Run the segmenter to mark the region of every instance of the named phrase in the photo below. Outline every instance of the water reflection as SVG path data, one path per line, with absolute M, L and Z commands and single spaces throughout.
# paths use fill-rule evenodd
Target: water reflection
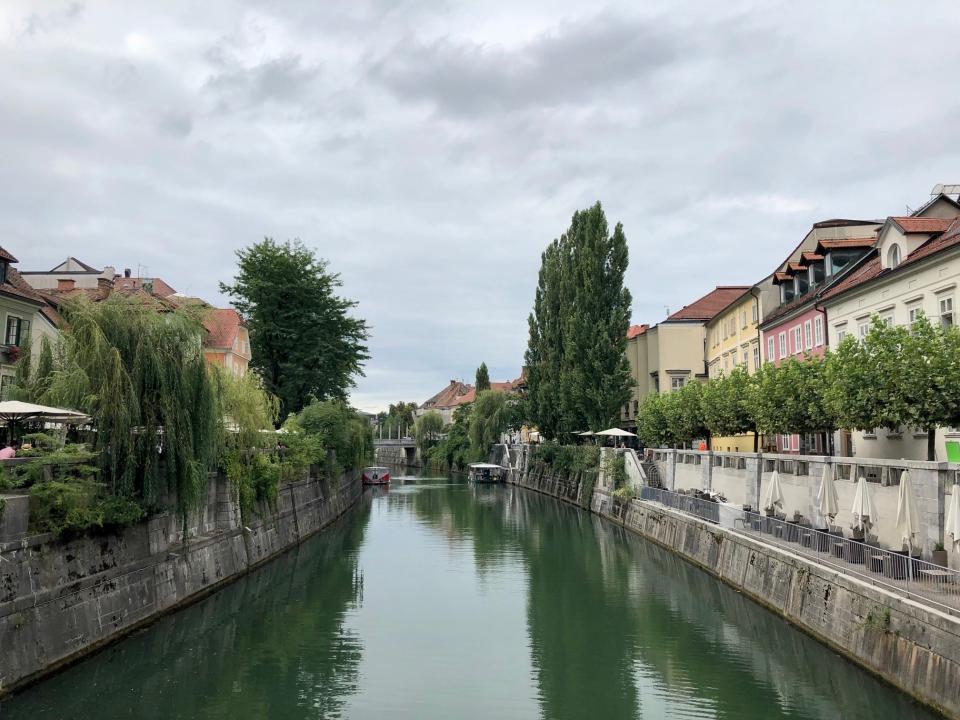
M 366 502 L 329 530 L 192 607 L 165 618 L 123 642 L 18 695 L 0 708 L 2 720 L 21 718 L 171 718 L 274 718 L 307 719 L 339 717 L 346 698 L 356 691 L 364 641 L 344 625 L 346 614 L 362 600 L 363 578 L 356 560 L 370 516 L 370 504 Z

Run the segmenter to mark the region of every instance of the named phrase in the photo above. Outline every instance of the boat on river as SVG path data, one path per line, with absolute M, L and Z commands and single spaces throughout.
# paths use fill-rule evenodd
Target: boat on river
M 365 485 L 385 485 L 390 483 L 390 473 L 389 468 L 380 466 L 371 466 L 363 469 L 362 474 L 362 483 Z
M 498 483 L 503 481 L 503 472 L 504 468 L 498 465 L 487 463 L 473 463 L 468 466 L 468 481 L 476 483 Z

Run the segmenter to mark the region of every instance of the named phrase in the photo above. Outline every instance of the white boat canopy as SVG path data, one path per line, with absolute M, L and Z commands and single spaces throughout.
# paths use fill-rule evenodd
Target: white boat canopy
M 472 463 L 468 466 L 473 469 L 502 469 L 502 466 L 494 464 L 488 463 L 479 462 L 477 463 Z

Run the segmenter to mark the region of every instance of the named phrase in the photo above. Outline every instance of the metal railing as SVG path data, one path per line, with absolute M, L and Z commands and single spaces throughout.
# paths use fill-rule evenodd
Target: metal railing
M 952 615 L 960 615 L 960 572 L 906 554 L 845 537 L 841 533 L 822 530 L 701 498 L 658 488 L 642 487 L 640 500 L 656 502 L 715 524 L 758 537 L 763 541 L 816 561 L 825 566 L 853 575 L 874 585 L 913 599 L 921 599 Z

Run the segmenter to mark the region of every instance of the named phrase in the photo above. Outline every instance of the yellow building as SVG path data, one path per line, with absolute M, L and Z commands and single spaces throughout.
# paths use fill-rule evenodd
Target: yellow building
M 762 360 L 759 324 L 762 314 L 759 287 L 747 289 L 716 314 L 706 325 L 706 358 L 708 377 L 714 379 L 728 375 L 736 368 L 744 368 L 751 375 L 760 367 Z M 754 452 L 754 434 L 744 435 L 712 438 L 711 446 L 714 451 Z

